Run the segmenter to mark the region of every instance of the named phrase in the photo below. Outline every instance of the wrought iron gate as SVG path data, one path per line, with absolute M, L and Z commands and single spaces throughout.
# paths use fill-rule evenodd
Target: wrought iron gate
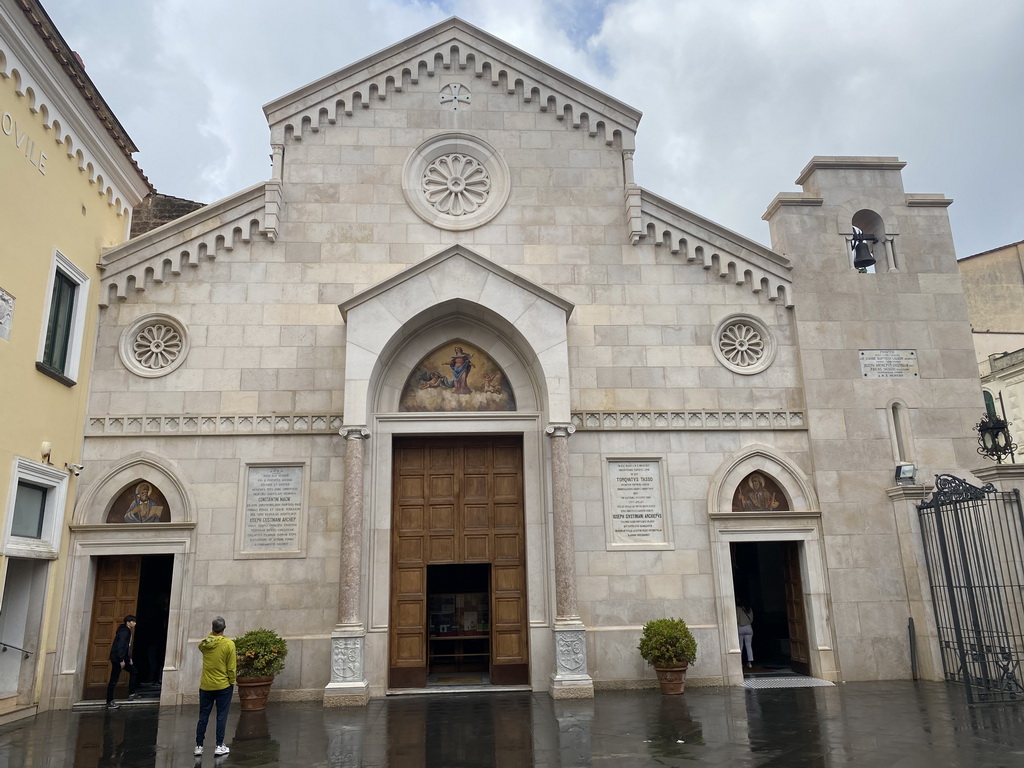
M 918 507 L 946 680 L 965 683 L 969 702 L 998 702 L 1024 699 L 1020 664 L 1024 653 L 1024 526 L 1019 490 L 1000 492 L 989 483 L 980 489 L 953 475 L 937 475 L 933 496 Z

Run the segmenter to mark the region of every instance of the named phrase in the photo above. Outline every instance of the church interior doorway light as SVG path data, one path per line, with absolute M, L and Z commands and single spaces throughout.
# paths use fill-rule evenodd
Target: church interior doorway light
M 738 606 L 745 605 L 751 609 L 753 616 L 753 666 L 743 671 L 753 674 L 792 673 L 810 675 L 807 619 L 800 565 L 801 545 L 796 541 L 751 541 L 730 543 L 734 594 Z

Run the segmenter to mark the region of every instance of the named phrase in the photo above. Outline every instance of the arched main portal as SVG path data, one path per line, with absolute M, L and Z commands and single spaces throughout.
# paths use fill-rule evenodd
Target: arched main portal
M 348 325 L 346 376 L 346 424 L 363 424 L 367 475 L 363 490 L 365 505 L 365 637 L 366 681 L 372 696 L 384 693 L 390 685 L 417 685 L 425 681 L 431 659 L 431 595 L 442 608 L 453 592 L 442 586 L 452 581 L 440 566 L 488 565 L 485 576 L 467 568 L 462 575 L 487 588 L 488 676 L 491 682 L 528 683 L 536 689 L 548 689 L 554 664 L 552 531 L 548 522 L 551 473 L 547 435 L 555 425 L 569 424 L 568 347 L 565 324 L 573 305 L 475 254 L 455 246 L 341 306 Z M 456 518 L 461 514 L 462 526 L 450 525 L 424 500 L 410 505 L 438 516 L 438 527 L 427 526 L 398 535 L 407 500 L 400 491 L 406 456 L 433 449 L 446 456 L 470 443 L 482 455 L 515 455 L 515 518 L 498 521 L 497 481 L 487 487 L 490 522 L 468 532 L 470 497 L 452 500 Z M 430 387 L 444 377 L 454 382 L 457 348 L 490 358 L 514 397 L 515 410 L 463 410 L 448 408 L 403 408 L 403 395 L 412 379 Z M 455 643 L 437 639 L 437 656 L 455 657 L 478 651 L 473 637 Z M 419 369 L 432 351 L 450 349 L 437 365 Z M 511 554 L 517 548 L 520 564 L 509 570 L 497 561 Z M 510 472 L 493 465 L 478 473 L 493 478 Z M 457 481 L 464 487 L 474 482 L 460 469 Z M 398 548 L 416 549 L 414 563 Z M 450 554 L 441 551 L 451 540 Z M 411 485 L 430 483 L 422 478 Z

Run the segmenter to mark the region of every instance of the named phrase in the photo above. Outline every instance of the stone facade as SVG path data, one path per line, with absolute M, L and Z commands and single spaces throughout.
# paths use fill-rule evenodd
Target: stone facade
M 394 648 L 392 532 L 396 517 L 394 445 L 408 436 L 513 435 L 521 441 L 528 686 L 566 699 L 593 695 L 594 688 L 650 686 L 654 678 L 635 650 L 642 623 L 661 616 L 683 616 L 700 642 L 690 682 L 734 685 L 742 680 L 734 607 L 739 552 L 762 553 L 764 576 L 782 585 L 772 558 L 790 559 L 809 673 L 832 680 L 910 677 L 907 616 L 920 620 L 924 673 L 936 677 L 932 627 L 906 490 L 890 495 L 896 463 L 913 461 L 921 478 L 971 465 L 970 418 L 981 395 L 943 197 L 905 194 L 895 158 L 814 158 L 801 175 L 802 192 L 780 194 L 767 211 L 774 248 L 765 248 L 636 185 L 631 169 L 639 112 L 454 18 L 266 105 L 274 159 L 272 179 L 140 236 L 105 254 L 101 316 L 84 451 L 92 482 L 77 506 L 56 691 L 63 702 L 78 698 L 96 560 L 132 554 L 173 554 L 162 702 L 179 703 L 194 687 L 199 661 L 193 647 L 218 612 L 236 632 L 262 625 L 280 630 L 292 647 L 276 695 L 347 706 L 387 692 Z M 515 394 L 515 411 L 402 410 L 402 397 L 425 354 L 461 343 L 487 352 Z M 109 523 L 112 499 L 143 480 L 162 489 L 170 522 Z M 854 270 L 849 257 L 852 225 L 875 234 L 879 265 L 870 275 Z M 248 543 L 265 500 L 289 543 L 262 549 Z M 299 485 L 273 498 L 260 496 L 253 469 L 284 466 Z M 755 474 L 779 489 L 761 502 Z

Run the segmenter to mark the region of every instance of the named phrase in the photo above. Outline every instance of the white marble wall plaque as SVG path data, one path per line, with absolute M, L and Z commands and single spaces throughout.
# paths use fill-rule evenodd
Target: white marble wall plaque
M 669 515 L 664 503 L 664 486 L 661 459 L 637 458 L 633 459 L 611 459 L 607 460 L 606 485 L 606 522 L 609 549 L 671 549 Z
M 876 349 L 877 350 L 860 350 L 860 358 L 862 378 L 869 379 L 919 379 L 917 352 L 913 350 Z
M 247 552 L 295 552 L 301 548 L 300 536 L 303 500 L 303 466 L 249 466 L 247 477 L 244 510 L 242 551 Z

